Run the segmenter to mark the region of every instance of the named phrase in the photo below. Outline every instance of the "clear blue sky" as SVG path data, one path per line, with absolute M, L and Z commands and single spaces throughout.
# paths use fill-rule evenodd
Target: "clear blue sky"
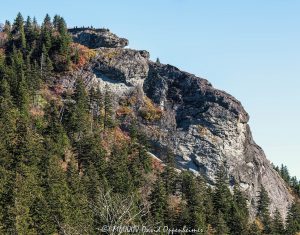
M 52 15 L 57 14 L 63 15 L 70 26 L 92 25 L 96 27 L 107 27 L 119 35 L 129 39 L 131 48 L 146 49 L 150 52 L 153 59 L 159 57 L 162 63 L 168 63 L 207 79 L 216 87 L 230 93 L 240 100 L 250 115 L 250 123 L 255 140 L 265 151 L 268 158 L 276 164 L 284 163 L 288 166 L 292 174 L 300 177 L 300 70 L 300 1 L 292 0 L 218 0 L 148 0 L 87 0 L 83 1 L 57 0 L 46 1 L 28 0 L 1 4 L 1 11 L 0 22 L 6 19 L 13 20 L 19 10 L 24 15 L 36 16 L 40 21 L 47 12 Z

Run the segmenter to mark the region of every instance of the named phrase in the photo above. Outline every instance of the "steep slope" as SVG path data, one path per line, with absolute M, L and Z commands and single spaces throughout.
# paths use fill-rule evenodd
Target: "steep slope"
M 101 30 L 96 32 L 75 30 L 71 31 L 74 41 L 81 43 L 92 48 L 98 47 L 95 59 L 81 74 L 91 86 L 99 85 L 103 88 L 107 84 L 115 93 L 117 99 L 127 95 L 138 86 L 162 111 L 162 116 L 154 120 L 146 120 L 139 118 L 139 124 L 151 140 L 154 154 L 164 160 L 165 149 L 171 149 L 175 155 L 178 168 L 189 169 L 202 175 L 213 185 L 216 171 L 223 166 L 227 169 L 230 180 L 231 186 L 237 184 L 248 196 L 252 216 L 255 214 L 254 208 L 261 185 L 265 187 L 271 199 L 271 212 L 278 208 L 282 215 L 286 215 L 288 207 L 293 199 L 284 182 L 267 159 L 263 151 L 253 140 L 248 122 L 249 116 L 239 101 L 225 92 L 216 89 L 206 80 L 180 70 L 173 66 L 150 62 L 148 52 L 128 49 L 123 49 L 129 42 L 124 40 Z

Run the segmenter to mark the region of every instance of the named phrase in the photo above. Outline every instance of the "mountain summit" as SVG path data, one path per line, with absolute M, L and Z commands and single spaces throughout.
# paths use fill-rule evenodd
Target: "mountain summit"
M 176 157 L 176 164 L 179 169 L 188 169 L 203 176 L 214 186 L 215 174 L 220 167 L 225 167 L 230 178 L 231 187 L 238 185 L 248 196 L 250 208 L 254 208 L 262 184 L 271 198 L 271 212 L 274 213 L 277 207 L 283 216 L 287 214 L 287 210 L 293 199 L 284 182 L 267 159 L 263 151 L 253 140 L 248 122 L 249 116 L 239 101 L 225 92 L 216 89 L 206 80 L 189 73 L 181 71 L 172 65 L 157 63 L 150 60 L 148 51 L 125 48 L 128 44 L 128 40 L 118 37 L 107 30 L 87 29 L 69 29 L 74 41 L 94 49 L 97 55 L 84 71 L 84 81 L 91 81 L 101 86 L 108 85 L 115 94 L 116 99 L 121 99 L 132 92 L 138 87 L 161 111 L 159 117 L 147 118 L 138 118 L 139 124 L 151 141 L 153 148 L 153 154 L 164 160 L 165 151 L 170 148 Z M 250 213 L 255 216 L 254 209 Z M 136 115 L 140 116 L 137 110 Z
M 295 234 L 300 231 L 300 206 L 297 195 L 300 195 L 300 184 L 296 177 L 291 178 L 286 167 L 274 167 L 266 158 L 263 151 L 253 140 L 248 122 L 250 117 L 239 101 L 225 92 L 216 89 L 206 80 L 159 61 L 152 62 L 148 51 L 130 49 L 128 40 L 120 37 L 106 29 L 82 28 L 68 29 L 64 19 L 57 15 L 52 19 L 48 14 L 41 25 L 29 17 L 25 21 L 20 12 L 12 24 L 7 20 L 0 32 L 0 228 L 0 234 L 119 234 L 133 232 L 137 234 L 151 233 L 168 234 L 183 233 L 248 235 L 253 234 Z

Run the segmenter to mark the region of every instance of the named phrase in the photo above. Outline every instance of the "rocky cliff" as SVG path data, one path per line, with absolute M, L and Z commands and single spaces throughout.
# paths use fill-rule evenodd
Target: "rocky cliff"
M 249 116 L 239 101 L 225 92 L 216 89 L 206 80 L 189 73 L 181 71 L 174 66 L 157 63 L 150 61 L 148 52 L 123 48 L 128 45 L 128 41 L 118 37 L 106 30 L 76 29 L 70 31 L 75 41 L 91 48 L 96 48 L 96 57 L 82 73 L 88 84 L 104 86 L 108 85 L 115 94 L 117 99 L 127 96 L 138 87 L 155 105 L 163 114 L 154 120 L 146 120 L 138 117 L 139 124 L 151 140 L 154 154 L 163 160 L 165 149 L 171 149 L 175 155 L 178 168 L 191 170 L 197 174 L 202 174 L 213 186 L 216 170 L 223 166 L 227 169 L 231 186 L 237 184 L 248 196 L 251 214 L 255 213 L 254 208 L 261 185 L 265 187 L 271 199 L 271 212 L 278 208 L 284 216 L 287 212 L 287 208 L 293 199 L 283 181 L 267 159 L 263 151 L 253 140 L 248 122 Z

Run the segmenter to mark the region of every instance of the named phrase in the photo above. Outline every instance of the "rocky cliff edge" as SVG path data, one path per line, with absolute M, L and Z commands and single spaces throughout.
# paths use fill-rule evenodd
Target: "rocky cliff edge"
M 202 174 L 213 186 L 216 172 L 222 165 L 227 169 L 231 188 L 236 184 L 248 195 L 251 216 L 255 215 L 254 207 L 261 185 L 265 187 L 271 199 L 270 209 L 273 213 L 277 207 L 284 217 L 293 198 L 283 180 L 273 168 L 271 163 L 267 159 L 263 151 L 254 141 L 248 124 L 249 116 L 239 101 L 225 92 L 216 89 L 206 80 L 189 73 L 181 71 L 174 66 L 151 62 L 149 58 L 149 53 L 145 51 L 127 49 L 123 48 L 128 45 L 128 40 L 120 38 L 108 31 L 87 29 L 83 30 L 75 29 L 71 31 L 74 41 L 92 48 L 96 48 L 96 57 L 82 73 L 88 84 L 97 85 L 101 87 L 108 85 L 115 94 L 117 99 L 127 95 L 138 86 L 146 96 L 151 99 L 162 112 L 162 116 L 154 121 L 140 119 L 140 125 L 151 140 L 154 154 L 163 160 L 165 148 L 171 149 L 175 155 L 178 168 L 191 170 L 197 174 Z

